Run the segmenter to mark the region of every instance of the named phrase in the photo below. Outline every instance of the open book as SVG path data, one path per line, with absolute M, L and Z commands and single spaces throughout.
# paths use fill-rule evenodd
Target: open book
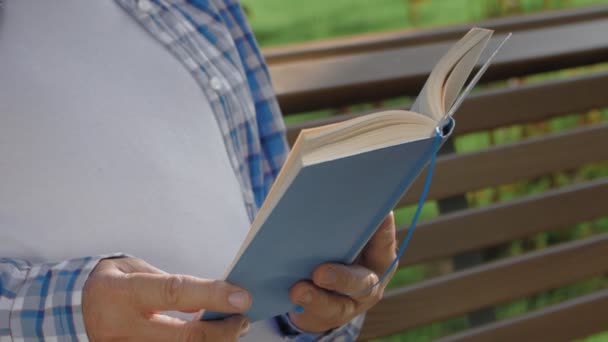
M 297 281 L 311 277 L 312 271 L 320 264 L 328 262 L 352 263 L 379 225 L 429 161 L 433 151 L 433 140 L 439 131 L 443 142 L 451 133 L 455 124 L 451 115 L 488 65 L 489 59 L 461 95 L 461 90 L 493 34 L 490 30 L 474 28 L 452 47 L 436 65 L 415 102 L 412 111 L 396 110 L 378 112 L 335 124 L 302 130 L 278 177 L 225 276 L 228 281 L 248 289 L 253 296 L 253 305 L 246 315 L 252 322 L 268 318 L 295 309 L 288 296 L 290 287 Z M 206 311 L 202 319 L 215 319 L 226 315 Z

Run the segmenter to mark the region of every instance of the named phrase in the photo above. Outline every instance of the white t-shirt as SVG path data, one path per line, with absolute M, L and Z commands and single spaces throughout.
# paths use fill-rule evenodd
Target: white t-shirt
M 208 278 L 221 278 L 249 228 L 249 222 L 237 179 L 229 161 L 221 133 L 206 97 L 193 78 L 174 56 L 150 36 L 113 1 L 62 0 L 58 1 L 19 0 L 6 2 L 0 34 L 0 256 L 23 258 L 36 262 L 58 261 L 71 258 L 117 252 L 133 254 L 170 273 L 183 273 Z M 254 326 L 248 340 L 280 339 L 271 330 L 268 323 Z

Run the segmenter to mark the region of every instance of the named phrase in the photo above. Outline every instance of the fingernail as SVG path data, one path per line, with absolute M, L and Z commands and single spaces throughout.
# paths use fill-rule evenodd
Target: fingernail
M 298 298 L 298 302 L 299 302 L 302 304 L 309 304 L 312 300 L 312 294 L 310 291 L 306 291 L 306 292 L 299 296 Z
M 241 337 L 248 333 L 250 324 L 249 323 L 246 319 L 241 326 L 240 335 Z
M 228 300 L 231 305 L 239 309 L 246 309 L 248 304 L 248 296 L 245 292 L 239 291 L 233 293 L 229 295 Z
M 336 281 L 336 274 L 335 270 L 329 268 L 322 274 L 322 278 L 321 280 L 324 285 L 333 285 Z

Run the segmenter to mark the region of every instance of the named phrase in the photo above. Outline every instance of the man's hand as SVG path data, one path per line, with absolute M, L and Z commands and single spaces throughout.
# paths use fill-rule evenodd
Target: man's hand
M 396 233 L 393 213 L 391 212 L 371 239 L 356 262 L 352 265 L 334 264 L 325 264 L 320 266 L 313 272 L 313 282 L 303 281 L 293 286 L 290 292 L 291 300 L 304 308 L 304 312 L 300 314 L 293 312 L 289 313 L 290 318 L 294 324 L 303 330 L 314 333 L 323 332 L 344 325 L 358 315 L 366 311 L 376 304 L 382 297 L 386 283 L 392 277 L 394 270 L 386 280 L 368 292 L 350 297 L 334 294 L 329 291 L 335 291 L 341 293 L 355 293 L 363 290 L 376 283 L 396 256 Z
M 248 330 L 249 322 L 240 314 L 224 320 L 210 322 L 186 321 L 160 314 L 161 311 L 197 312 L 202 309 L 228 313 L 241 313 L 246 311 L 251 304 L 250 295 L 242 289 L 222 281 L 199 279 L 194 277 L 168 274 L 138 259 L 130 258 L 101 260 L 88 279 L 83 292 L 83 315 L 88 336 L 91 341 L 112 341 L 117 340 L 142 341 L 235 341 Z

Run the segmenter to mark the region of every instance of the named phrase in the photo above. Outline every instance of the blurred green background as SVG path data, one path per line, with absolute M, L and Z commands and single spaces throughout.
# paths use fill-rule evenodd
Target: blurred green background
M 263 46 L 277 45 L 325 38 L 408 28 L 455 24 L 502 16 L 556 9 L 575 8 L 608 2 L 607 0 L 240 0 L 249 14 L 249 19 L 259 42 Z
M 458 24 L 499 17 L 552 10 L 606 4 L 608 0 L 305 0 L 241 0 L 247 13 L 259 43 L 265 47 L 367 33 Z M 485 132 L 479 132 L 458 137 L 454 140 L 457 153 L 468 152 L 496 145 L 514 142 L 526 138 L 608 121 L 608 108 L 599 108 L 585 113 L 575 113 L 539 123 L 511 126 Z M 477 207 L 508 200 L 584 181 L 608 176 L 608 162 L 602 162 L 569 171 L 484 189 L 466 195 L 470 207 Z M 521 254 L 608 231 L 608 217 L 596 221 L 584 223 L 558 231 L 547 232 L 492 248 L 484 253 L 486 262 Z M 494 310 L 497 320 L 508 318 L 601 289 L 608 288 L 608 276 L 602 276 L 497 306 Z M 407 333 L 386 338 L 378 341 L 426 341 L 465 329 L 469 326 L 467 318 L 463 316 L 415 329 Z M 439 260 L 435 262 L 407 267 L 398 272 L 389 286 L 396 287 L 415 283 L 452 271 L 451 260 Z M 597 65 L 519 78 L 482 86 L 487 87 L 503 86 L 509 82 L 520 84 L 540 81 L 608 69 L 608 62 Z M 288 123 L 336 114 L 337 108 L 286 117 Z M 406 208 L 396 211 L 397 224 L 402 225 L 408 223 L 415 208 Z M 425 205 L 422 218 L 427 219 L 435 217 L 439 214 L 437 203 L 430 201 Z M 587 342 L 608 342 L 608 332 L 581 340 Z M 385 105 L 389 106 L 411 102 L 412 98 L 400 98 L 385 101 Z M 372 108 L 371 105 L 362 104 L 349 108 L 353 111 Z M 407 315 L 417 314 L 413 312 L 394 319 L 407 319 Z

